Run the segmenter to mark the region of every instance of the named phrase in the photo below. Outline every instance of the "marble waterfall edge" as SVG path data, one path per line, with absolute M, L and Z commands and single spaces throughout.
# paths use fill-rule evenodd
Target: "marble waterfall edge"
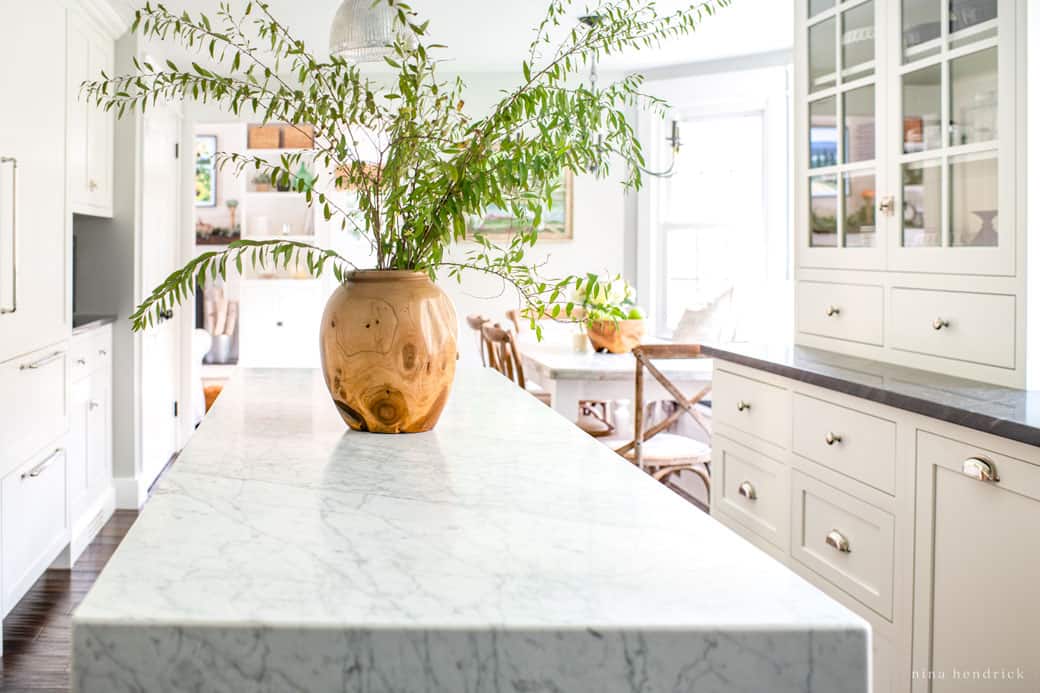
M 490 691 L 641 691 L 866 693 L 870 630 L 864 621 L 574 428 L 570 423 L 491 371 L 463 372 L 436 431 L 403 437 L 346 433 L 317 373 L 308 371 L 241 371 L 157 491 L 73 618 L 73 686 L 82 693 L 134 691 L 327 691 L 448 693 Z

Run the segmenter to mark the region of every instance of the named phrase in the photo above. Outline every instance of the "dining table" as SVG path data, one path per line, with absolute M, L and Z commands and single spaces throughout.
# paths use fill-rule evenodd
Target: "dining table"
M 582 352 L 576 351 L 571 340 L 565 343 L 555 334 L 538 341 L 533 334 L 522 334 L 518 343 L 525 377 L 551 393 L 552 408 L 570 420 L 575 420 L 579 414 L 579 401 L 596 400 L 609 401 L 634 400 L 636 360 L 631 353 L 601 353 L 590 349 Z M 712 383 L 712 360 L 708 358 L 663 360 L 653 363 L 667 378 L 687 396 L 691 396 Z M 656 379 L 648 375 L 644 380 L 644 401 L 673 400 L 673 396 L 664 389 Z

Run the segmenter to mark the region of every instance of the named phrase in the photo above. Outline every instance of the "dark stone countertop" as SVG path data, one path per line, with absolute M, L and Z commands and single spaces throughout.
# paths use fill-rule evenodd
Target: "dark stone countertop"
M 104 325 L 116 323 L 117 315 L 79 314 L 73 316 L 73 327 L 72 334 L 75 335 L 92 330 Z
M 818 349 L 791 345 L 730 344 L 723 346 L 703 346 L 703 353 L 709 356 L 847 394 L 1030 445 L 1040 446 L 1040 392 L 1010 388 L 839 354 Z

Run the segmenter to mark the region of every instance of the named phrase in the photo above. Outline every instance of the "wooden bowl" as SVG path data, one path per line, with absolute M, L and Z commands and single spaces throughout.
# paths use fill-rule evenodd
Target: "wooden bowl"
M 588 337 L 597 351 L 607 351 L 611 353 L 628 353 L 636 346 L 640 344 L 646 333 L 645 320 L 639 320 L 601 321 L 590 322 L 587 326 Z

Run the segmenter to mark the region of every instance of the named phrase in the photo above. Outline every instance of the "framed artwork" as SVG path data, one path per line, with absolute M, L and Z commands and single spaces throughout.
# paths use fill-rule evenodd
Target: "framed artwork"
M 217 180 L 216 169 L 217 135 L 196 135 L 195 140 L 195 207 L 217 207 Z
M 543 213 L 543 227 L 540 232 L 540 240 L 573 240 L 574 175 L 572 171 L 566 170 L 562 174 L 553 199 L 552 206 Z M 510 210 L 492 206 L 487 209 L 484 217 L 471 219 L 468 230 L 470 235 L 481 233 L 492 239 L 509 237 L 519 232 L 530 228 L 514 216 Z

